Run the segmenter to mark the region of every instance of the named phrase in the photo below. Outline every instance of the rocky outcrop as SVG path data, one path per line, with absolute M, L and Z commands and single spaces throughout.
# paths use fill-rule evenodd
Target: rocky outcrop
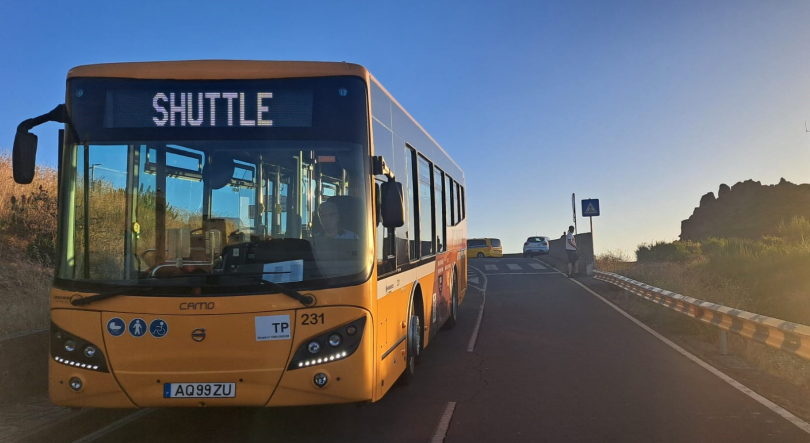
M 759 181 L 747 180 L 730 186 L 723 184 L 719 187 L 717 199 L 711 191 L 702 197 L 698 206 L 687 220 L 682 221 L 680 239 L 698 241 L 710 237 L 732 237 L 758 239 L 764 236 L 776 234 L 780 223 L 789 221 L 796 216 L 810 217 L 810 184 L 796 185 L 782 178 L 777 185 L 762 185 Z

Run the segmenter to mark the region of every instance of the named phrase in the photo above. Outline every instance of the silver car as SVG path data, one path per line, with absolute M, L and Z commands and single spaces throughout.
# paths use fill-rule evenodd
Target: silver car
M 548 237 L 540 236 L 534 236 L 527 239 L 523 246 L 523 257 L 527 257 L 535 255 L 549 255 L 549 241 Z

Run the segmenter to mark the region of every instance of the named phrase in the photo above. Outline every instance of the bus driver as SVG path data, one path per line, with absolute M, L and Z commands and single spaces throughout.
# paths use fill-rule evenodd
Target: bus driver
M 342 228 L 338 208 L 336 204 L 329 201 L 326 201 L 319 206 L 318 213 L 323 230 L 322 236 L 330 238 L 341 239 L 357 239 L 356 233 Z

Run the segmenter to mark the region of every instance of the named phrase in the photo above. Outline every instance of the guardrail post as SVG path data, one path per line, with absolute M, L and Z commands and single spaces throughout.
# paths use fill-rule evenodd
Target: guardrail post
M 720 351 L 721 355 L 728 355 L 728 350 L 727 333 L 726 331 L 721 329 L 719 332 L 720 334 Z

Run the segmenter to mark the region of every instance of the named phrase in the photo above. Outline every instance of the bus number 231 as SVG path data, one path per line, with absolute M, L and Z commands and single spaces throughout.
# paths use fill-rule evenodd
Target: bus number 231
M 314 314 L 301 314 L 301 321 L 302 319 L 301 325 L 311 325 L 324 324 L 325 322 L 324 313 L 317 314 L 313 313 Z

